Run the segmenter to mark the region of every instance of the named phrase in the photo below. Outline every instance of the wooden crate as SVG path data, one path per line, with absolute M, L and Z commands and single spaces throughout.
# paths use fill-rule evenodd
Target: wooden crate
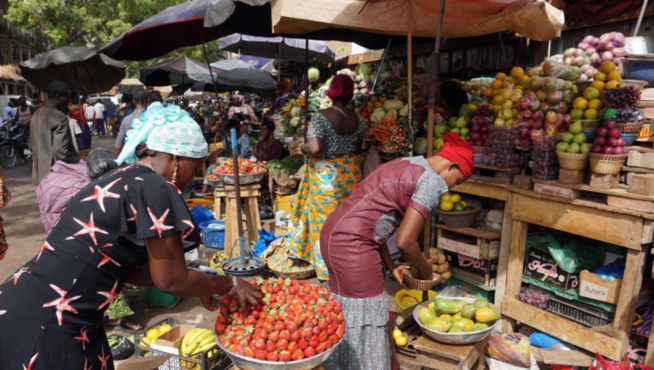
M 452 345 L 438 342 L 430 338 L 423 335 L 418 338 L 414 343 L 418 361 L 422 364 L 423 369 L 446 370 L 457 370 L 462 368 L 473 369 L 485 369 L 485 363 L 484 352 L 489 338 L 471 345 Z M 473 367 L 476 363 L 477 367 Z
M 499 255 L 501 232 L 486 226 L 480 226 L 469 228 L 450 228 L 444 225 L 437 225 L 438 239 L 437 244 L 438 248 L 461 254 L 478 259 L 490 259 L 497 258 Z

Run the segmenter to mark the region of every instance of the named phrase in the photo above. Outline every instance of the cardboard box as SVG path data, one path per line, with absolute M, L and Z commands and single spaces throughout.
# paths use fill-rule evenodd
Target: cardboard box
M 525 257 L 526 261 L 523 273 L 524 275 L 541 281 L 565 290 L 570 289 L 576 289 L 579 284 L 579 273 L 570 274 L 560 269 L 555 261 L 549 251 L 533 247 L 528 245 L 527 253 Z
M 602 279 L 596 274 L 585 270 L 580 272 L 580 287 L 579 292 L 580 296 L 608 303 L 617 303 L 618 298 L 622 281 L 622 279 L 618 279 L 611 281 Z
M 114 361 L 114 366 L 115 370 L 156 370 L 166 362 L 170 357 L 170 355 L 159 356 L 153 357 L 136 357 L 134 354 L 133 356 L 124 360 Z
M 491 240 L 473 237 L 442 229 L 439 228 L 437 244 L 438 248 L 478 259 L 493 259 L 499 256 L 500 239 Z
M 172 327 L 172 329 L 154 340 L 154 342 L 149 346 L 153 349 L 163 352 L 175 355 L 179 355 L 179 349 L 181 345 L 182 340 L 185 334 L 196 327 L 196 325 L 177 325 Z
M 497 275 L 497 267 L 499 259 L 498 258 L 490 259 L 478 259 L 461 254 L 445 250 L 442 251 L 445 256 L 447 261 L 452 268 L 458 268 L 480 274 L 487 274 L 494 279 Z

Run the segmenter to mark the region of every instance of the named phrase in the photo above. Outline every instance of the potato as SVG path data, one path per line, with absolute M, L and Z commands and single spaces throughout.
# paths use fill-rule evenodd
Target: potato
M 429 257 L 432 258 L 437 258 L 438 254 L 438 250 L 435 248 L 430 248 L 429 253 Z
M 443 273 L 449 270 L 449 263 L 445 262 L 446 263 L 440 264 L 437 267 L 437 272 L 442 274 Z
M 447 272 L 442 273 L 440 276 L 442 280 L 447 280 L 452 277 L 450 276 L 452 275 L 450 271 L 445 271 Z
M 432 272 L 437 273 L 438 273 L 438 266 L 437 264 L 433 264 L 432 267 Z
M 443 254 L 438 254 L 437 257 L 437 262 L 438 264 L 442 264 L 446 262 L 446 256 Z

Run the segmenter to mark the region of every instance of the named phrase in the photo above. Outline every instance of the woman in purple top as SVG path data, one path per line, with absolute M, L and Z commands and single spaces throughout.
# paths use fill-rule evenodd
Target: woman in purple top
M 430 264 L 422 255 L 418 241 L 426 220 L 432 210 L 449 188 L 461 183 L 471 175 L 473 162 L 473 148 L 456 134 L 446 134 L 445 145 L 438 155 L 429 158 L 417 157 L 398 159 L 381 166 L 360 183 L 350 197 L 341 204 L 329 217 L 323 227 L 320 238 L 321 252 L 328 269 L 330 278 L 329 283 L 331 292 L 341 304 L 346 324 L 345 341 L 329 359 L 325 369 L 391 369 L 391 347 L 387 327 L 389 319 L 389 304 L 384 289 L 382 262 L 393 274 L 394 278 L 403 285 L 401 268 L 395 266 L 386 246 L 386 240 L 398 229 L 397 244 L 405 260 L 417 268 L 419 278 L 430 279 L 432 272 Z

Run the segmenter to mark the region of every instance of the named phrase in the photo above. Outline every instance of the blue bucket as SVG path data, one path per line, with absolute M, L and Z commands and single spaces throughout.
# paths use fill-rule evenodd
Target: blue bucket
M 224 249 L 225 237 L 225 222 L 217 220 L 210 220 L 208 221 L 202 222 L 199 226 L 202 235 L 203 243 L 206 247 L 216 249 Z M 216 225 L 218 226 L 210 227 L 212 225 Z
M 625 146 L 629 146 L 633 145 L 638 135 L 639 134 L 622 134 L 621 137 L 625 142 Z

